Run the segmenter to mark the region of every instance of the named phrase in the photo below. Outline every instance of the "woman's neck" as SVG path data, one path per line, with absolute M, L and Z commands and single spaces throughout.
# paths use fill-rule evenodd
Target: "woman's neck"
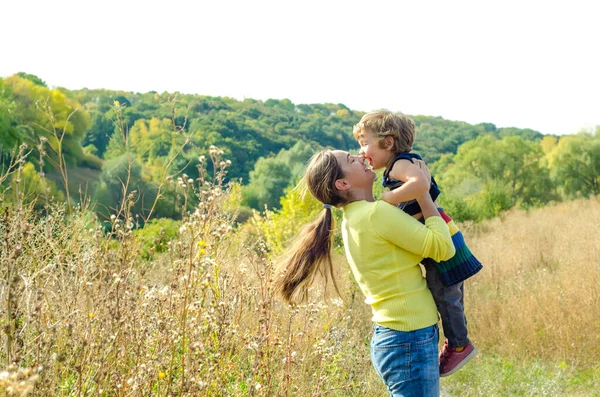
M 348 192 L 348 198 L 347 204 L 352 202 L 359 201 L 367 201 L 371 202 L 375 201 L 372 190 L 355 189 Z

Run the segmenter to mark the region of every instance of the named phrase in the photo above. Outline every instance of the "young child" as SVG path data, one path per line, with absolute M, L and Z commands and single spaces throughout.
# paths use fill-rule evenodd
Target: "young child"
M 433 177 L 429 180 L 413 160 L 422 160 L 419 155 L 411 152 L 415 136 L 415 125 L 413 120 L 401 113 L 394 113 L 386 111 L 375 111 L 364 115 L 353 131 L 354 136 L 361 146 L 360 153 L 369 163 L 373 169 L 385 169 L 382 184 L 391 190 L 383 193 L 382 199 L 387 202 L 396 206 L 417 219 L 423 221 L 420 207 L 414 198 L 428 190 L 434 202 L 441 193 Z M 438 263 L 427 257 L 421 262 L 425 266 L 427 283 L 431 291 L 441 317 L 442 325 L 446 339 L 440 355 L 440 376 L 447 376 L 458 370 L 478 352 L 468 338 L 467 322 L 464 311 L 463 300 L 463 281 L 475 274 L 482 268 L 481 264 L 472 254 L 465 244 L 462 234 L 450 217 L 440 207 L 439 212 L 449 227 L 456 250 L 455 256 L 447 261 Z

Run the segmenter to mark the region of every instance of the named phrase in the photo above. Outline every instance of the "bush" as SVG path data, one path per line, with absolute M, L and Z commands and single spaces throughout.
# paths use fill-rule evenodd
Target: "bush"
M 165 252 L 168 248 L 168 243 L 177 237 L 181 222 L 166 218 L 159 218 L 157 219 L 153 219 L 148 222 L 141 228 L 134 231 L 134 236 L 136 236 L 142 244 L 141 251 L 142 258 L 146 260 L 152 259 L 155 253 Z

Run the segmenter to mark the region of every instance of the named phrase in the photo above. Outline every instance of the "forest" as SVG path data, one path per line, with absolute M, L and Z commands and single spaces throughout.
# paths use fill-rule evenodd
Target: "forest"
M 20 192 L 38 208 L 42 209 L 51 196 L 72 206 L 85 202 L 93 204 L 94 211 L 102 219 L 107 219 L 130 191 L 136 191 L 134 211 L 141 225 L 153 218 L 180 219 L 183 210 L 176 196 L 183 193 L 182 181 L 197 180 L 205 162 L 212 167 L 211 147 L 219 147 L 219 157 L 227 166 L 226 180 L 241 186 L 242 198 L 239 221 L 247 219 L 253 210 L 280 209 L 282 197 L 298 182 L 307 159 L 319 148 L 334 148 L 357 152 L 358 146 L 351 135 L 352 127 L 364 113 L 339 104 L 295 104 L 287 99 L 258 100 L 171 93 L 137 93 L 99 89 L 72 90 L 48 87 L 40 77 L 22 72 L 0 80 L 0 165 L 3 170 L 15 170 L 12 160 L 20 149 L 28 155 L 19 177 Z M 414 148 L 429 164 L 444 191 L 440 201 L 460 221 L 491 218 L 513 207 L 530 208 L 561 200 L 600 194 L 600 139 L 598 131 L 566 131 L 569 135 L 549 136 L 530 129 L 497 127 L 491 123 L 470 124 L 431 116 L 413 115 L 417 128 L 417 137 Z M 6 177 L 0 181 L 6 199 L 10 201 L 17 175 L 6 171 Z M 188 204 L 193 206 L 196 198 L 190 195 Z

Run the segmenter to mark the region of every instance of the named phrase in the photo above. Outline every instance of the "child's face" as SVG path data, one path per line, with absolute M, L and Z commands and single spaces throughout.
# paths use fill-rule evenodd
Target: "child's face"
M 364 131 L 362 135 L 358 140 L 361 147 L 359 154 L 365 158 L 374 170 L 385 168 L 392 156 L 392 152 L 380 147 L 378 140 L 372 132 L 368 131 Z

